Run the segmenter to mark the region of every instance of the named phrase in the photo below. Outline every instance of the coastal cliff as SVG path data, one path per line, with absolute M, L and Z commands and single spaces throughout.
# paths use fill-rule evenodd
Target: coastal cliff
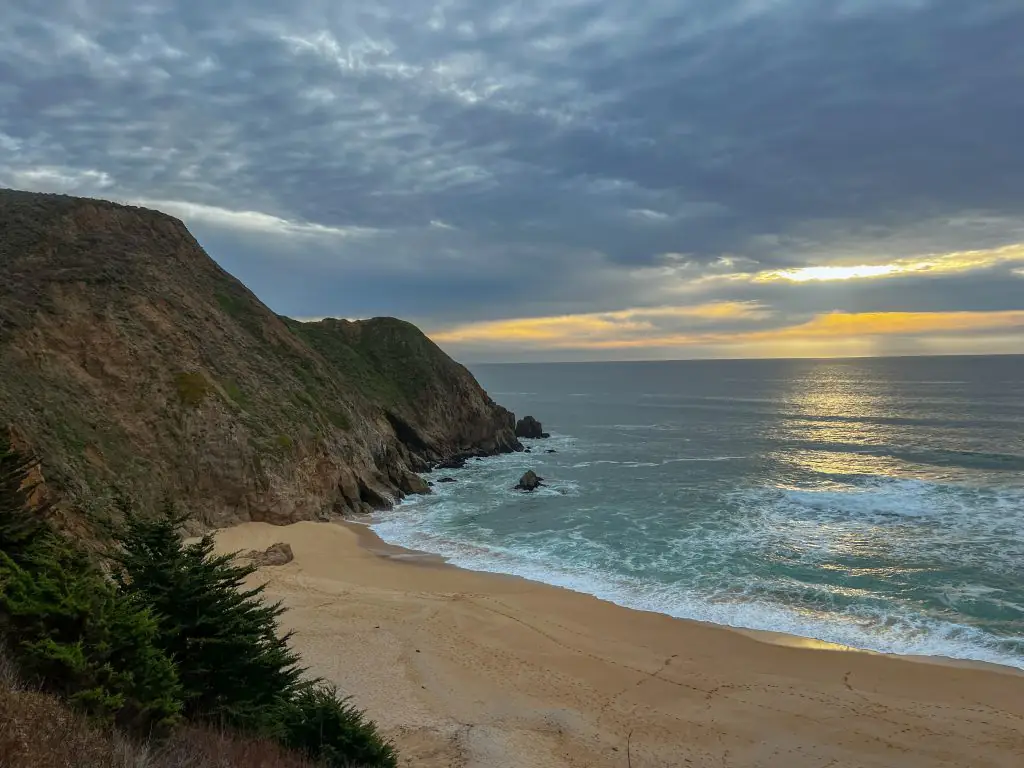
M 514 435 L 514 415 L 494 403 L 465 368 L 452 360 L 411 324 L 391 318 L 305 323 L 276 315 L 205 253 L 180 220 L 159 212 L 90 199 L 0 190 L 0 424 L 40 458 L 47 487 L 70 502 L 118 488 L 151 507 L 168 497 L 185 504 L 200 525 L 219 527 L 249 520 L 281 524 L 388 507 L 406 494 L 429 491 L 417 473 L 450 456 L 491 454 L 523 449 Z

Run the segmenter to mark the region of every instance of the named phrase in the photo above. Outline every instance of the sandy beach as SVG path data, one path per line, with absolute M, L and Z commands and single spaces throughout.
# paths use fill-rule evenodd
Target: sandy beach
M 879 766 L 1019 767 L 1024 764 L 1024 675 L 1000 668 L 936 663 L 818 647 L 798 638 L 766 639 L 724 628 L 630 610 L 581 594 L 515 578 L 466 571 L 385 545 L 364 527 L 311 522 L 282 527 L 254 523 L 220 531 L 216 538 L 222 551 L 261 549 L 281 540 L 292 545 L 296 560 L 285 566 L 264 568 L 254 577 L 268 583 L 268 594 L 290 608 L 283 619 L 311 671 L 332 681 L 370 713 L 396 741 L 407 764 L 424 768 L 665 768 L 675 766 L 790 768 L 865 768 Z

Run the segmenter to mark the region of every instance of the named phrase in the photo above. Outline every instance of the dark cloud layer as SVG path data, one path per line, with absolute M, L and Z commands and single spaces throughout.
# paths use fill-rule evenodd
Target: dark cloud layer
M 113 4 L 102 0 L 6 0 L 0 32 L 0 184 L 141 201 L 183 217 L 212 254 L 280 312 L 301 316 L 403 314 L 435 327 L 496 318 L 579 313 L 712 300 L 757 300 L 796 318 L 822 311 L 939 311 L 1024 308 L 1018 262 L 1004 259 L 972 271 L 856 283 L 693 282 L 726 271 L 747 273 L 839 263 L 858 264 L 1004 246 L 1024 240 L 1024 95 L 1024 5 L 1018 0 L 716 0 L 534 0 L 503 1 L 157 0 Z

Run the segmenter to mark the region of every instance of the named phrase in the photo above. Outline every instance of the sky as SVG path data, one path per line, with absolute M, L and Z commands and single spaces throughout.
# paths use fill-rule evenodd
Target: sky
M 209 253 L 277 312 L 297 318 L 399 316 L 415 322 L 446 350 L 465 362 L 1024 352 L 1024 2 L 1017 0 L 180 0 L 5 0 L 0 35 L 0 186 L 94 196 L 157 208 L 183 219 Z

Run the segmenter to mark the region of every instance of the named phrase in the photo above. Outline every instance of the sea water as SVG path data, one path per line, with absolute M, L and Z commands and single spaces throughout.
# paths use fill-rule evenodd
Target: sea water
M 463 568 L 512 574 L 584 592 L 633 608 L 749 629 L 778 631 L 875 651 L 980 660 L 1024 668 L 1024 356 L 817 360 L 708 361 L 476 366 L 472 371 L 498 403 L 541 420 L 551 439 L 524 441 L 532 452 L 472 461 L 462 470 L 434 472 L 432 480 L 451 475 L 457 482 L 435 485 L 433 496 L 413 498 L 377 519 L 374 530 L 391 543 L 442 555 Z M 545 487 L 530 495 L 512 489 L 520 475 L 529 468 L 545 478 Z

